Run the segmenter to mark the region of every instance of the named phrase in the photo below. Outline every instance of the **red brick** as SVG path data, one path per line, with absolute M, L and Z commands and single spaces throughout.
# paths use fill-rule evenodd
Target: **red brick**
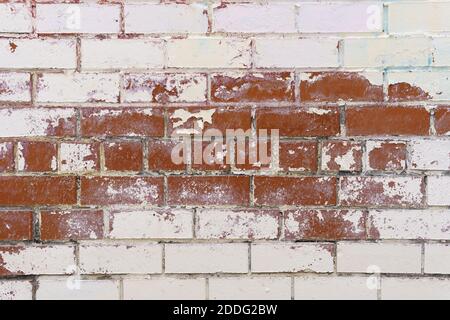
M 311 101 L 336 102 L 340 100 L 351 101 L 383 101 L 383 85 L 373 85 L 364 76 L 364 75 L 352 72 L 318 72 L 316 73 L 307 73 L 302 79 L 300 87 L 301 101 Z
M 183 161 L 186 163 L 176 164 L 172 161 L 171 155 L 172 151 L 176 145 L 181 142 L 174 140 L 150 140 L 148 143 L 148 150 L 149 170 L 157 171 L 162 170 L 185 170 L 187 160 Z
M 348 206 L 355 206 L 392 207 L 420 207 L 424 205 L 425 201 L 425 185 L 424 180 L 420 177 L 397 176 L 393 177 L 385 176 L 370 176 L 368 177 L 342 177 L 340 188 L 340 197 L 341 205 Z
M 450 133 L 450 107 L 441 107 L 436 109 L 435 114 L 435 121 L 436 133 L 439 135 L 449 135 Z
M 203 108 L 193 107 L 191 108 L 178 108 L 169 110 L 168 123 L 168 134 L 171 135 L 176 132 L 180 133 L 180 129 L 184 131 L 186 129 L 191 131 L 195 130 L 195 133 L 204 133 L 205 130 L 212 129 L 220 130 L 224 136 L 226 133 L 226 129 L 241 129 L 246 130 L 251 128 L 251 110 L 248 108 Z M 191 116 L 185 121 L 180 118 L 180 114 L 184 117 Z M 209 117 L 204 115 L 212 113 L 211 122 L 209 122 Z
M 256 116 L 257 122 L 257 129 L 279 129 L 280 136 L 295 136 L 299 137 L 304 136 L 333 136 L 338 135 L 340 131 L 339 116 L 338 108 L 334 107 L 324 108 L 283 108 L 275 107 L 273 108 L 265 108 L 257 110 Z
M 56 240 L 72 240 L 95 239 L 99 239 L 103 237 L 103 212 L 99 210 L 94 211 L 86 210 L 58 211 L 41 211 L 41 240 L 47 241 Z
M 430 127 L 430 114 L 425 108 L 417 107 L 398 107 L 377 106 L 373 107 L 351 107 L 347 109 L 346 116 L 346 120 L 347 134 L 351 136 L 366 135 L 428 135 Z
M 218 141 L 215 142 L 211 141 L 192 141 L 192 153 L 191 157 L 192 161 L 192 169 L 197 170 L 226 170 L 230 168 L 230 164 L 227 163 L 226 154 L 227 146 L 225 141 L 222 143 Z M 222 153 L 218 152 L 217 154 L 214 149 L 223 150 Z M 197 157 L 202 156 L 201 159 L 196 159 L 195 153 Z
M 217 102 L 258 102 L 281 101 L 294 101 L 294 78 L 292 74 L 288 72 L 270 73 L 246 74 L 214 74 L 211 79 L 212 101 Z
M 14 156 L 14 144 L 11 142 L 0 142 L 0 172 L 9 172 L 14 170 L 15 164 L 14 166 L 15 161 Z
M 301 240 L 351 240 L 366 239 L 365 223 L 367 212 L 361 211 L 337 210 L 293 210 L 286 211 L 284 216 L 285 222 L 285 239 L 290 241 Z
M 57 171 L 57 148 L 55 143 L 49 142 L 42 142 L 40 141 L 30 142 L 19 142 L 18 146 L 19 160 L 19 170 L 29 172 L 36 172 Z
M 81 130 L 83 136 L 148 136 L 155 137 L 164 135 L 164 118 L 161 109 L 135 109 L 131 108 L 119 109 L 115 108 L 109 109 L 104 108 L 100 109 L 86 109 L 82 111 Z
M 333 177 L 255 177 L 254 181 L 255 185 L 254 195 L 256 204 L 273 206 L 284 205 L 335 205 L 337 200 L 336 191 L 337 180 Z
M 41 177 L 21 176 L 19 177 L 0 177 L 0 205 L 9 205 L 13 206 L 20 205 L 27 205 L 31 206 L 36 205 L 53 205 L 76 204 L 76 177 Z
M 368 141 L 367 144 L 368 168 L 372 170 L 389 171 L 397 171 L 406 169 L 406 164 L 407 148 L 406 143 L 402 142 L 384 141 Z
M 362 171 L 362 148 L 361 143 L 357 142 L 345 141 L 330 141 L 328 142 L 324 142 L 322 146 L 322 170 L 327 171 Z
M 168 203 L 172 205 L 248 205 L 250 192 L 250 178 L 241 176 L 173 176 L 168 178 Z
M 122 171 L 141 171 L 143 164 L 143 150 L 141 142 L 131 141 L 118 141 L 116 142 L 109 142 L 104 144 L 105 166 L 105 170 Z
M 0 241 L 7 241 L 32 240 L 33 236 L 33 212 L 29 211 L 0 211 Z
M 389 101 L 423 101 L 432 99 L 429 93 L 425 91 L 421 88 L 417 86 L 414 86 L 408 83 L 404 82 L 399 82 L 401 83 L 389 84 L 388 93 Z
M 118 177 L 81 177 L 81 203 L 84 205 L 113 205 L 140 204 L 161 205 L 163 201 L 163 177 Z
M 279 154 L 279 163 L 280 167 L 284 170 L 295 171 L 317 171 L 318 167 L 318 146 L 317 142 L 307 141 L 281 141 L 279 147 L 280 145 Z

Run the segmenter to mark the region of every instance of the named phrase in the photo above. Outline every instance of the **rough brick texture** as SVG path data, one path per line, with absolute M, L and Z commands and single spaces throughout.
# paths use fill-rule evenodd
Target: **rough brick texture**
M 438 299 L 450 298 L 450 22 L 450 0 L 434 1 L 301 1 L 279 0 L 250 1 L 56 0 L 0 0 L 0 300 L 97 299 Z M 80 278 L 79 288 L 72 288 L 74 275 Z

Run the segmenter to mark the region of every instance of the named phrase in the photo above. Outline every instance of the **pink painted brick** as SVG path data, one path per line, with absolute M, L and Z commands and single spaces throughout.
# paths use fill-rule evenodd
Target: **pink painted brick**
M 3 59 L 0 59 L 0 68 L 17 69 L 30 69 L 34 68 L 55 69 L 76 69 L 76 44 L 75 40 L 61 39 L 22 39 L 10 38 L 8 39 L 0 39 L 0 55 Z
M 420 207 L 424 205 L 425 197 L 425 185 L 423 179 L 419 177 L 393 177 L 385 176 L 383 177 L 345 177 L 341 178 L 340 197 L 341 205 L 348 206 L 368 206 L 381 207 L 385 206 L 390 207 Z
M 43 74 L 39 77 L 37 93 L 37 102 L 118 102 L 119 96 L 119 74 L 84 73 L 68 73 L 64 74 Z
M 225 5 L 215 6 L 213 13 L 213 32 L 220 32 L 258 33 L 270 32 L 291 33 L 296 32 L 295 15 L 295 8 L 294 4 L 279 3 L 257 4 L 246 4 L 230 3 Z
M 311 3 L 307 4 L 299 3 L 297 11 L 297 24 L 299 32 L 312 33 L 318 32 L 323 33 L 352 32 L 381 32 L 383 29 L 383 7 L 381 3 L 360 3 L 359 2 L 339 4 L 333 3 Z
M 202 210 L 197 213 L 197 226 L 196 237 L 202 239 L 277 239 L 279 232 L 279 213 L 275 211 L 243 210 Z
M 120 5 L 115 5 L 90 3 L 82 4 L 63 4 L 65 3 L 55 4 L 37 4 L 36 9 L 36 29 L 38 33 L 90 33 L 94 34 L 107 33 L 118 33 L 120 30 Z
M 256 273 L 267 272 L 298 272 L 303 271 L 316 272 L 320 272 L 324 273 L 333 272 L 333 257 L 334 247 L 332 244 L 318 243 L 256 243 L 251 245 L 251 264 L 252 272 Z
M 106 244 L 85 244 L 81 245 L 79 250 L 80 269 L 83 274 L 120 274 L 124 273 L 135 274 L 158 273 L 162 272 L 162 246 L 154 243 L 145 243 L 129 245 L 119 244 Z
M 146 239 L 150 238 L 159 239 L 163 238 L 172 239 L 188 239 L 193 237 L 193 213 L 191 210 L 179 209 L 172 209 L 168 210 L 157 210 L 135 211 L 118 211 L 110 213 L 110 230 L 109 237 L 117 239 Z
M 208 29 L 208 19 L 207 12 L 208 6 L 199 2 L 190 4 L 152 4 L 148 3 L 132 4 L 125 4 L 125 33 L 206 33 Z
M 23 102 L 27 102 L 31 101 L 31 93 L 30 74 L 24 73 L 0 73 L 0 101 Z
M 32 16 L 31 7 L 29 4 L 21 3 L 0 3 L 0 33 L 28 33 L 32 31 Z

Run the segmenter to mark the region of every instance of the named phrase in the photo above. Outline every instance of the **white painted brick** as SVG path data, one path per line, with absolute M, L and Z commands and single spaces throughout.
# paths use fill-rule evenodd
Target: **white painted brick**
M 431 278 L 427 277 L 421 278 L 399 278 L 383 277 L 381 284 L 381 298 L 385 300 L 450 300 L 450 279 Z
M 344 53 L 343 57 L 344 61 L 344 66 L 349 67 L 366 67 L 411 66 L 427 66 L 432 50 L 432 44 L 430 39 L 426 38 L 360 38 L 356 39 L 344 39 Z
M 162 246 L 158 244 L 135 244 L 131 245 L 117 244 L 84 245 L 80 246 L 80 250 L 79 255 L 81 272 L 87 274 L 120 274 L 124 273 L 135 274 L 160 273 L 162 270 Z
M 54 246 L 48 245 L 35 245 L 33 246 L 16 246 L 18 247 L 4 246 L 0 246 L 0 255 L 1 267 L 9 273 L 14 274 L 36 275 L 43 274 L 64 274 L 69 272 L 69 268 L 75 264 L 74 246 L 65 245 Z
M 61 143 L 60 148 L 60 168 L 61 172 L 83 172 L 94 171 L 97 169 L 98 157 L 96 149 L 94 148 L 92 144 L 72 143 Z
M 58 127 L 59 124 L 68 121 L 76 115 L 75 110 L 68 108 L 63 109 L 59 108 L 46 109 L 42 108 L 22 108 L 18 109 L 0 109 L 0 137 L 14 137 L 37 136 L 46 136 L 50 134 L 52 129 Z
M 368 224 L 371 238 L 388 239 L 423 239 L 446 240 L 450 240 L 450 210 L 388 210 L 384 211 L 378 210 L 371 210 L 369 215 Z
M 427 72 L 415 71 L 413 72 L 392 72 L 388 74 L 388 84 L 391 85 L 402 83 L 408 84 L 413 87 L 415 87 L 426 96 L 430 99 L 437 100 L 450 100 L 450 92 L 449 88 L 450 84 L 450 72 L 442 72 L 438 71 L 432 72 Z
M 436 66 L 449 66 L 450 64 L 450 38 L 446 37 L 440 37 L 438 38 L 433 38 L 433 45 L 434 49 L 433 54 L 433 65 Z
M 448 18 L 450 15 L 450 4 L 445 2 L 439 2 L 424 1 L 420 2 L 407 2 L 389 3 L 388 14 L 389 33 L 413 33 L 436 32 L 441 32 L 450 31 L 450 21 Z
M 233 277 L 219 278 L 215 277 L 209 279 L 209 298 L 212 300 L 291 300 L 291 279 L 287 277 Z
M 28 281 L 2 280 L 0 283 L 0 301 L 5 300 L 32 300 L 32 284 Z
M 8 4 L 3 2 L 0 6 L 0 33 L 28 33 L 32 31 L 32 21 L 31 6 L 28 4 L 14 3 Z
M 298 272 L 302 271 L 321 272 L 333 272 L 333 247 L 331 244 L 311 243 L 258 243 L 251 246 L 252 253 L 251 260 L 252 272 Z
M 339 191 L 339 197 L 342 205 L 370 206 L 413 207 L 419 207 L 423 205 L 424 199 L 424 183 L 422 178 L 410 176 L 400 176 L 382 177 L 383 176 L 352 177 L 348 176 L 341 180 L 341 187 Z
M 251 59 L 250 40 L 234 38 L 190 38 L 188 39 L 177 39 L 169 40 L 167 44 L 168 63 L 168 67 L 201 68 L 249 68 L 251 64 L 250 57 Z
M 263 211 L 242 211 L 220 210 L 204 210 L 197 213 L 197 230 L 196 234 L 197 238 L 202 239 L 220 238 L 221 239 L 277 239 L 279 226 L 277 212 Z
M 81 61 L 82 69 L 113 69 L 118 68 L 125 69 L 130 68 L 137 69 L 160 68 L 164 67 L 164 51 L 163 42 L 159 40 L 122 39 L 107 39 L 103 40 L 95 39 L 87 39 L 81 41 Z
M 122 96 L 124 102 L 202 102 L 206 101 L 207 91 L 207 77 L 203 74 L 157 74 L 129 74 L 125 75 L 124 80 Z
M 285 68 L 296 67 L 338 67 L 338 39 L 284 39 L 260 38 L 255 40 L 256 51 L 255 58 L 255 63 L 256 67 L 268 68 L 273 67 Z
M 107 33 L 118 33 L 120 30 L 120 5 L 115 5 L 87 3 L 85 4 L 37 4 L 36 9 L 36 29 L 38 33 L 90 33 L 94 34 Z
M 214 7 L 213 32 L 220 32 L 259 33 L 270 32 L 291 33 L 296 32 L 295 19 L 295 8 L 294 4 L 284 3 L 270 3 L 266 4 L 230 4 Z
M 181 4 L 125 4 L 125 32 L 130 33 L 206 33 L 208 29 L 207 5 L 203 3 Z
M 382 273 L 421 273 L 421 245 L 417 244 L 399 243 L 372 243 L 340 242 L 337 247 L 337 272 L 352 272 L 371 273 L 378 269 Z
M 297 300 L 377 300 L 377 286 L 372 284 L 369 277 L 359 276 L 303 276 L 301 277 L 296 277 L 294 284 L 294 298 Z
M 248 272 L 248 244 L 199 244 L 167 244 L 165 250 L 166 257 L 165 261 L 166 265 L 166 273 L 215 273 L 219 272 L 230 273 L 244 273 Z
M 330 32 L 381 32 L 383 29 L 383 6 L 379 3 L 359 3 L 354 3 L 335 4 L 327 3 L 314 3 L 304 4 L 300 3 L 298 6 L 297 24 L 299 32 L 319 32 L 323 33 Z
M 78 279 L 74 276 L 67 278 L 58 278 L 54 279 L 42 278 L 38 280 L 38 288 L 36 292 L 36 300 L 119 300 L 120 295 L 119 290 L 119 281 L 115 280 L 82 280 Z
M 420 170 L 450 170 L 450 140 L 415 140 L 410 142 L 410 168 Z
M 171 278 L 165 277 L 163 278 L 137 279 L 123 279 L 124 300 L 202 300 L 206 299 L 206 280 L 199 278 Z
M 31 95 L 30 74 L 26 73 L 0 73 L 0 101 L 26 102 L 31 100 Z
M 193 237 L 192 225 L 193 223 L 193 212 L 190 210 L 176 209 L 170 210 L 129 211 L 117 212 L 111 213 L 110 220 L 110 237 L 118 239 L 139 239 L 154 238 L 185 239 Z
M 64 74 L 44 74 L 40 76 L 38 84 L 37 97 L 37 102 L 117 102 L 119 98 L 119 74 L 82 73 L 68 73 Z
M 428 179 L 428 191 L 427 196 L 429 205 L 446 206 L 450 205 L 450 176 L 429 176 Z
M 0 68 L 16 69 L 33 68 L 51 68 L 74 69 L 76 66 L 76 44 L 74 40 L 56 39 L 0 39 L 0 55 L 3 59 L 0 59 Z
M 425 273 L 438 274 L 450 274 L 450 244 L 433 244 L 425 244 L 425 267 L 424 269 Z M 447 224 L 447 228 L 446 230 L 449 234 L 450 228 Z

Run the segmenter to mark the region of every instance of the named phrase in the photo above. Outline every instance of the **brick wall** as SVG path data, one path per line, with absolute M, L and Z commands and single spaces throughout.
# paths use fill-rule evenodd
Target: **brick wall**
M 0 2 L 0 299 L 100 298 L 105 299 L 296 299 L 343 298 L 373 299 L 450 298 L 450 43 L 450 1 L 310 1 L 267 1 L 263 3 L 158 1 L 85 1 L 77 3 L 40 0 Z M 180 145 L 179 136 L 209 130 L 243 129 L 257 136 L 257 144 L 269 146 L 270 163 L 236 161 L 238 153 L 248 161 L 250 150 L 234 152 L 226 144 L 225 152 L 214 154 L 212 162 L 194 161 L 196 148 L 207 150 L 209 143 L 195 140 L 183 151 L 182 162 L 173 162 L 173 149 Z M 279 130 L 279 139 L 257 135 L 264 130 Z

